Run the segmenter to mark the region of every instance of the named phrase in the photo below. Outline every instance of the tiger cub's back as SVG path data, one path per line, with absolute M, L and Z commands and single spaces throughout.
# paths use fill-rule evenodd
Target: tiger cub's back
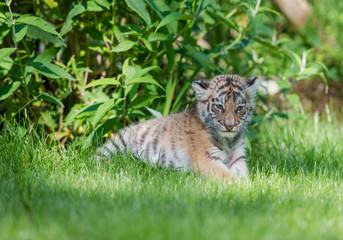
M 167 167 L 179 169 L 187 172 L 190 168 L 190 160 L 189 147 L 195 143 L 191 136 L 195 134 L 196 129 L 198 129 L 198 138 L 201 133 L 202 125 L 199 126 L 200 120 L 194 119 L 197 116 L 191 111 L 171 115 L 164 117 L 149 120 L 143 123 L 132 125 L 123 129 L 118 133 L 103 146 L 99 152 L 107 157 L 120 151 L 129 152 L 145 161 L 149 160 L 150 161 Z

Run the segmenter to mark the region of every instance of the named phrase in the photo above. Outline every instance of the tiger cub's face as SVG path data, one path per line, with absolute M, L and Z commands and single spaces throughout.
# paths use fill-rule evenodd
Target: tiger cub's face
M 202 121 L 206 124 L 217 130 L 219 134 L 225 137 L 231 137 L 243 131 L 250 120 L 255 107 L 255 99 L 258 82 L 257 78 L 252 78 L 245 80 L 236 75 L 218 75 L 208 82 L 198 81 L 194 81 L 192 84 L 197 101 L 197 110 Z

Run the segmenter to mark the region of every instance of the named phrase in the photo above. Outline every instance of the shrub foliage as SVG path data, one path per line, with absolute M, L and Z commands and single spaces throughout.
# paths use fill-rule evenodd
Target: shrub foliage
M 261 5 L 261 0 L 249 0 L 245 1 L 195 0 L 108 0 L 66 1 L 44 0 L 39 4 L 34 1 L 11 1 L 7 0 L 0 5 L 0 45 L 0 112 L 8 118 L 17 117 L 24 117 L 40 123 L 57 138 L 63 141 L 86 135 L 85 142 L 90 143 L 111 130 L 116 130 L 128 124 L 155 116 L 166 115 L 186 108 L 195 99 L 188 90 L 191 82 L 197 78 L 209 78 L 217 74 L 234 73 L 246 76 L 263 76 L 264 80 L 275 79 L 292 104 L 296 107 L 300 99 L 292 93 L 292 83 L 290 79 L 297 80 L 314 76 L 321 76 L 325 82 L 324 65 L 313 58 L 313 53 L 300 45 L 296 48 L 289 35 L 283 35 L 283 30 L 276 27 L 276 22 L 285 23 L 279 13 L 267 4 Z M 261 94 L 261 114 L 270 116 L 277 113 L 277 103 L 269 104 Z

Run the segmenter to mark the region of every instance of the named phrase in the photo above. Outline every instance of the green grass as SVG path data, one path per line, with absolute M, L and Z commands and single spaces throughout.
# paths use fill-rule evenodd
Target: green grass
M 208 180 L 193 173 L 183 173 L 154 168 L 139 161 L 130 156 L 120 156 L 116 159 L 99 164 L 92 160 L 91 151 L 69 147 L 65 150 L 60 150 L 54 143 L 50 144 L 39 136 L 34 129 L 27 130 L 16 125 L 6 123 L 7 127 L 0 134 L 0 239 L 274 239 L 340 239 L 343 235 L 342 181 L 343 177 L 343 129 L 337 125 L 324 123 L 315 124 L 311 121 L 288 121 L 290 122 L 276 121 L 263 125 L 257 133 L 257 139 L 252 142 L 249 165 L 251 172 L 251 180 L 242 184 L 225 184 Z

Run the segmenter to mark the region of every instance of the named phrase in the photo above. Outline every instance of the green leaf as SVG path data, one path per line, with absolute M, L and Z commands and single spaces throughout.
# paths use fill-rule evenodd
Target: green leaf
M 182 101 L 182 100 L 186 94 L 188 90 L 198 73 L 201 69 L 200 65 L 193 73 L 191 77 L 185 81 L 184 80 L 183 85 L 181 89 L 181 90 L 178 91 L 178 94 L 174 102 L 173 101 L 172 111 L 178 110 L 180 108 Z
M 96 80 L 92 82 L 91 82 L 84 87 L 87 88 L 88 88 L 101 85 L 120 85 L 120 82 L 118 81 L 114 78 L 105 78 L 97 80 Z
M 172 12 L 162 19 L 162 20 L 158 25 L 156 28 L 155 32 L 156 32 L 162 27 L 172 22 L 177 21 L 181 19 L 185 19 L 188 18 L 184 15 L 178 12 Z M 176 34 L 176 32 L 173 33 Z
M 28 29 L 26 35 L 31 38 L 34 39 L 40 39 L 44 41 L 53 43 L 54 44 L 62 46 L 66 46 L 66 45 L 63 40 L 62 40 L 58 37 L 54 35 L 44 31 L 37 27 L 33 26 L 28 26 Z
M 96 111 L 99 107 L 99 106 L 103 104 L 102 102 L 100 103 L 96 103 L 89 106 L 86 106 L 81 109 L 73 114 L 67 117 L 66 120 L 65 124 L 63 125 L 67 126 L 74 121 L 74 119 L 78 116 L 82 114 Z
M 64 23 L 60 31 L 60 34 L 63 36 L 69 32 L 73 27 L 72 22 L 73 22 L 72 18 L 83 13 L 84 12 L 99 11 L 103 11 L 103 8 L 98 5 L 95 1 L 88 1 L 86 2 L 82 2 L 78 4 L 75 5 L 68 14 Z
M 96 3 L 101 6 L 107 9 L 110 9 L 110 3 L 106 0 L 95 0 Z
M 252 149 L 251 142 L 248 136 L 245 136 L 246 144 L 247 142 L 247 147 L 250 153 L 251 151 L 252 153 Z
M 238 32 L 241 32 L 241 27 L 237 26 L 234 22 L 227 18 L 225 16 L 222 12 L 212 9 L 208 8 L 206 10 L 210 15 L 216 19 L 221 21 L 229 27 L 234 29 Z
M 145 0 L 156 13 L 161 19 L 165 16 L 167 16 L 163 14 L 163 13 L 171 11 L 168 5 L 163 2 L 164 1 L 156 0 Z
M 147 12 L 145 4 L 143 0 L 125 0 L 125 1 L 129 8 L 130 8 L 134 11 L 146 22 L 147 26 L 149 26 L 151 25 L 151 21 L 149 13 Z
M 296 94 L 290 94 L 288 95 L 287 96 L 287 97 L 290 102 L 293 106 L 293 107 L 297 107 L 300 103 L 300 99 L 298 95 Z
M 126 86 L 125 90 L 124 91 L 124 95 L 126 98 L 127 94 L 129 94 L 130 102 L 137 97 L 137 93 L 140 86 L 138 85 L 140 84 L 134 84 L 132 85 Z
M 155 69 L 159 70 L 161 69 L 157 66 L 151 66 L 146 68 L 140 69 L 139 67 L 135 67 L 136 72 L 134 76 L 136 77 L 140 77 Z
M 260 12 L 258 13 L 267 12 L 272 13 L 276 15 L 276 16 L 280 16 L 282 15 L 278 12 L 270 8 L 266 7 L 262 7 L 260 6 L 258 10 Z
M 170 13 L 171 11 L 170 7 L 163 1 L 159 0 L 145 0 L 155 12 L 159 17 L 161 19 L 162 19 Z M 177 22 L 173 21 L 175 22 L 171 22 L 167 25 L 168 31 L 169 33 L 173 33 L 177 32 Z
M 144 107 L 156 118 L 162 117 L 162 113 L 153 109 L 152 109 L 148 107 Z
M 117 117 L 113 117 L 115 118 L 108 119 L 103 123 L 98 126 L 97 127 L 94 131 L 92 131 L 90 135 L 87 137 L 83 146 L 83 148 L 87 148 L 88 147 L 93 143 L 97 142 L 100 139 L 108 132 L 118 123 L 117 119 L 119 118 Z
M 170 111 L 171 106 L 174 95 L 177 82 L 177 80 L 173 79 L 173 75 L 171 73 L 170 75 L 167 82 L 166 87 L 166 92 L 165 101 L 163 109 L 163 112 L 162 112 L 164 116 L 168 115 Z
M 176 84 L 177 81 L 173 79 L 174 72 L 175 66 L 175 50 L 173 45 L 173 41 L 169 40 L 164 42 L 163 43 L 163 44 L 167 50 L 168 70 L 168 78 L 166 86 L 166 93 L 165 102 L 163 108 L 163 115 L 167 115 L 169 114 L 171 105 L 175 90 Z
M 56 57 L 56 55 L 59 50 L 60 49 L 52 47 L 46 50 L 37 56 L 33 61 L 29 61 L 25 67 L 25 71 L 29 72 L 33 72 L 33 68 L 34 69 L 38 70 L 41 74 L 47 77 L 54 79 L 58 79 L 63 78 L 71 80 L 76 80 L 72 76 L 63 69 L 60 67 L 50 62 Z
M 59 5 L 57 4 L 59 3 L 54 0 L 43 0 L 48 6 L 50 9 L 58 8 Z
M 93 125 L 94 123 L 94 126 L 104 117 L 107 112 L 115 106 L 117 102 L 116 99 L 110 99 L 106 101 L 101 105 L 100 105 L 95 114 L 94 120 Z
M 278 80 L 276 81 L 278 85 L 280 88 L 280 90 L 283 90 L 288 89 L 292 87 L 292 84 L 288 81 L 290 80 Z
M 129 73 L 129 68 L 130 68 L 129 64 L 131 59 L 130 57 L 126 59 L 125 60 L 122 67 L 122 72 L 125 76 L 126 75 Z
M 292 63 L 296 63 L 296 64 L 299 69 L 300 70 L 302 66 L 302 61 L 300 57 L 295 53 L 289 50 L 288 50 L 284 52 L 286 56 L 287 56 L 294 62 Z
M 138 86 L 137 88 L 136 85 L 127 85 L 124 90 L 124 94 L 125 98 L 129 93 L 130 99 L 131 99 L 135 96 L 138 90 Z
M 39 119 L 38 124 L 45 125 L 52 129 L 56 129 L 57 127 L 57 125 L 54 118 L 52 117 L 50 112 L 41 112 L 40 115 Z
M 147 40 L 147 39 L 143 38 L 141 39 L 144 44 L 151 53 L 153 51 L 151 43 Z
M 160 41 L 164 41 L 168 39 L 168 35 L 167 34 L 159 33 L 153 33 L 155 32 L 151 33 L 148 37 L 148 41 L 153 42 Z
M 279 48 L 275 45 L 274 45 L 269 41 L 261 37 L 257 36 L 253 39 L 257 42 L 263 45 L 264 46 L 268 47 L 270 49 L 278 52 L 279 50 Z
M 47 49 L 41 53 L 33 60 L 34 62 L 49 63 L 54 59 L 55 59 L 57 54 L 59 50 L 58 48 L 52 47 Z
M 143 111 L 136 109 L 131 109 L 132 110 L 127 113 L 127 116 L 132 117 L 138 118 L 140 119 L 146 117 L 146 115 Z
M 173 45 L 173 41 L 171 40 L 167 40 L 169 41 L 164 41 L 163 44 L 165 47 L 167 51 L 166 54 L 167 54 L 168 66 L 168 72 L 171 73 L 174 71 L 175 63 L 175 50 Z
M 307 67 L 309 68 L 305 68 L 301 74 L 300 76 L 303 78 L 313 76 L 319 75 L 319 74 L 322 70 L 315 67 Z
M 199 9 L 198 13 L 204 9 L 205 9 L 210 5 L 212 5 L 210 4 L 217 2 L 214 0 L 206 0 L 202 1 L 197 1 L 200 2 L 200 7 L 198 4 L 197 8 L 199 8 Z
M 51 95 L 45 92 L 33 92 L 33 95 L 37 97 L 39 99 L 41 99 L 48 102 L 53 103 L 62 107 L 64 106 L 58 99 Z
M 203 68 L 211 70 L 215 70 L 218 69 L 218 66 L 213 63 L 207 55 L 199 51 L 192 46 L 186 43 L 182 42 L 181 42 L 183 46 L 187 49 L 193 58 L 200 64 L 201 64 Z
M 21 84 L 19 81 L 14 81 L 16 82 L 13 82 L 5 86 L 0 88 L 0 101 L 5 99 L 11 95 Z
M 131 80 L 127 80 L 125 81 L 126 85 L 129 85 L 137 83 L 150 83 L 155 85 L 159 87 L 164 90 L 165 90 L 159 83 L 150 76 L 145 76 L 143 77 L 139 77 Z
M 112 52 L 124 52 L 132 48 L 135 44 L 135 42 L 129 40 L 125 40 L 121 42 L 116 46 L 111 49 Z
M 17 24 L 19 25 L 15 25 L 15 40 L 16 42 L 20 42 L 25 36 L 28 30 L 28 25 L 24 24 Z
M 32 67 L 37 70 L 43 75 L 50 78 L 54 79 L 58 79 L 63 78 L 71 80 L 77 80 L 74 78 L 68 73 L 64 70 L 58 66 L 54 64 L 50 63 L 46 63 L 44 64 L 40 62 L 30 62 L 32 63 L 27 63 L 27 66 Z
M 0 18 L 3 19 L 8 20 L 6 16 L 1 12 L 0 13 Z
M 7 35 L 10 31 L 10 28 L 5 24 L 1 25 L 3 26 L 0 25 L 0 44 L 2 44 L 3 40 Z
M 144 107 L 149 104 L 152 100 L 159 98 L 161 98 L 161 96 L 139 96 L 129 105 L 129 109 L 130 108 L 136 109 Z
M 96 2 L 91 0 L 92 1 L 82 2 L 74 6 L 72 10 L 68 13 L 66 20 L 66 22 L 70 21 L 72 18 L 85 12 L 98 11 L 102 11 L 103 9 L 103 8 L 99 6 Z
M 15 48 L 3 48 L 1 49 L 0 50 L 0 59 L 2 59 L 11 55 L 15 50 Z
M 50 33 L 57 36 L 61 39 L 63 39 L 62 38 L 58 32 L 49 24 L 44 20 L 41 18 L 33 16 L 25 15 L 23 15 L 16 20 L 16 24 L 20 23 L 24 23 L 25 24 L 35 26 L 46 32 Z
M 18 67 L 12 67 L 16 65 L 14 61 L 11 57 L 3 57 L 5 58 L 0 58 L 0 78 L 2 78 L 7 75 L 11 75 L 15 77 L 19 78 L 22 76 Z

